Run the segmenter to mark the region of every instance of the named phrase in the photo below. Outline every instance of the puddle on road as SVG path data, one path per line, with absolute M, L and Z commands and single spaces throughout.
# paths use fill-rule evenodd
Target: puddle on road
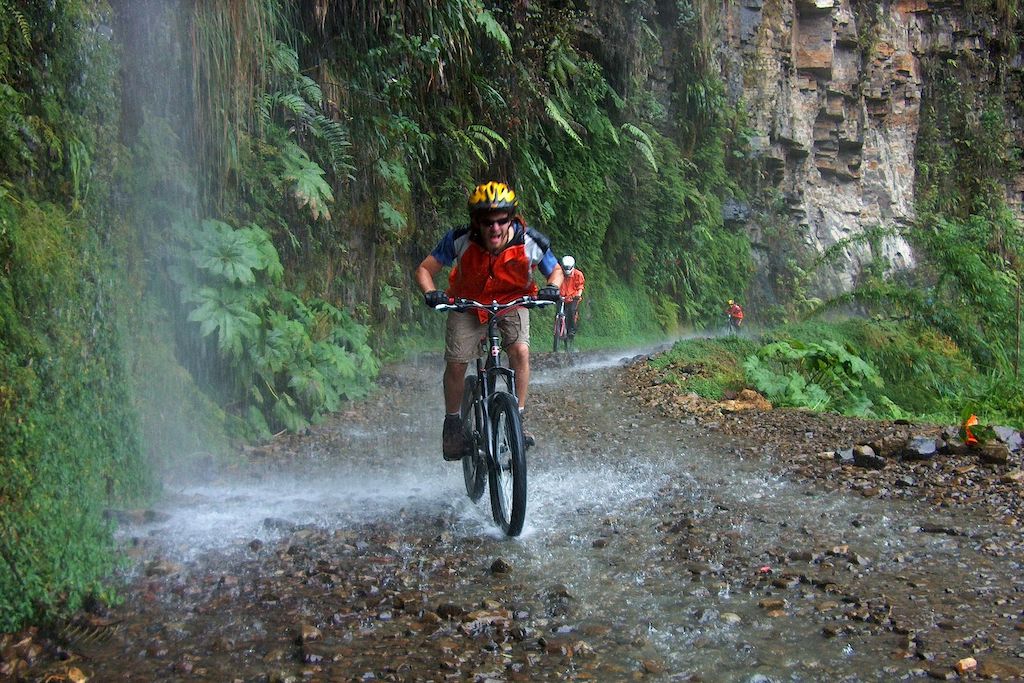
M 825 639 L 812 619 L 771 619 L 747 584 L 727 578 L 759 571 L 766 549 L 821 551 L 822 540 L 855 548 L 876 566 L 899 571 L 895 563 L 926 554 L 945 558 L 952 570 L 967 571 L 957 560 L 960 545 L 944 536 L 909 533 L 916 519 L 900 505 L 812 491 L 770 473 L 766 464 L 726 454 L 697 454 L 654 417 L 608 402 L 609 369 L 637 353 L 622 352 L 586 357 L 568 367 L 536 366 L 532 385 L 541 405 L 557 405 L 561 395 L 575 395 L 589 405 L 578 417 L 587 423 L 579 433 L 560 435 L 546 415 L 531 413 L 530 421 L 543 444 L 531 453 L 527 523 L 520 539 L 503 539 L 491 519 L 487 493 L 475 506 L 465 497 L 460 466 L 440 459 L 440 365 L 420 364 L 400 391 L 398 416 L 382 435 L 364 427 L 346 431 L 345 449 L 310 464 L 297 460 L 295 471 L 173 487 L 161 509 L 170 519 L 149 529 L 174 559 L 192 560 L 204 551 L 243 546 L 256 537 L 267 542 L 287 532 L 266 527 L 266 518 L 336 529 L 384 519 L 413 535 L 448 530 L 454 545 L 483 542 L 481 557 L 504 557 L 515 567 L 516 579 L 541 590 L 558 583 L 569 587 L 579 619 L 599 618 L 650 644 L 672 672 L 696 672 L 722 680 L 749 680 L 760 673 L 774 680 L 886 679 L 877 647 L 861 652 L 857 639 Z M 655 526 L 678 510 L 665 507 L 659 490 L 690 507 L 680 512 L 722 525 L 711 533 L 736 536 L 727 560 L 750 565 L 733 567 L 727 577 L 695 576 L 672 555 Z M 797 591 L 781 596 L 805 607 L 823 595 Z M 593 546 L 599 537 L 607 540 L 607 548 Z

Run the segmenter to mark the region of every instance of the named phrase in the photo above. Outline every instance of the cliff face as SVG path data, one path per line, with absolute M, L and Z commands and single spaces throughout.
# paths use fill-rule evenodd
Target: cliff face
M 753 133 L 751 152 L 762 161 L 764 188 L 775 188 L 780 194 L 783 219 L 798 229 L 804 245 L 819 253 L 839 241 L 879 226 L 902 226 L 914 219 L 915 151 L 929 60 L 985 55 L 994 50 L 995 22 L 965 8 L 965 3 L 904 0 L 889 2 L 852 2 L 848 0 L 726 0 L 722 2 L 720 60 L 730 98 L 743 104 Z M 860 265 L 870 254 L 867 244 L 847 248 L 847 258 L 830 272 L 822 273 L 817 287 L 823 295 L 845 290 L 854 284 Z M 882 255 L 896 269 L 914 266 L 914 256 L 907 242 L 890 236 L 881 242 Z M 1009 202 L 1020 211 L 1020 179 L 1007 179 Z M 755 245 L 765 237 L 755 221 L 747 221 Z M 997 74 L 978 72 L 978 79 L 992 80 Z

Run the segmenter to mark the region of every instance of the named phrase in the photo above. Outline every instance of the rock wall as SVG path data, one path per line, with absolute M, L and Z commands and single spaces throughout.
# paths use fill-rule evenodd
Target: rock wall
M 968 12 L 963 3 L 922 0 L 895 0 L 891 2 L 852 2 L 848 0 L 722 0 L 720 61 L 730 97 L 744 106 L 753 131 L 752 152 L 762 161 L 763 185 L 781 192 L 784 216 L 795 226 L 807 247 L 819 253 L 840 241 L 879 226 L 903 226 L 914 220 L 915 149 L 924 87 L 923 61 L 935 55 L 955 58 L 963 52 L 985 52 L 995 33 L 992 21 Z M 825 296 L 853 287 L 861 264 L 871 256 L 869 246 L 861 244 L 847 248 L 845 261 L 820 277 L 816 289 Z M 895 270 L 914 266 L 914 257 L 909 245 L 897 236 L 882 241 L 882 255 Z M 1020 206 L 1020 182 L 1008 180 L 1011 204 Z M 753 220 L 747 224 L 756 245 L 762 239 L 761 230 Z

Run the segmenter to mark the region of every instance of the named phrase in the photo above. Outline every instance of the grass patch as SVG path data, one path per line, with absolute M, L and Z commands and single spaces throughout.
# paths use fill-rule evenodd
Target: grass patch
M 706 399 L 721 400 L 727 392 L 749 387 L 760 388 L 744 367 L 744 361 L 772 344 L 785 343 L 796 347 L 835 344 L 870 367 L 881 381 L 846 384 L 846 401 L 835 392 L 836 383 L 822 380 L 822 368 L 806 364 L 777 362 L 774 369 L 781 378 L 798 372 L 804 380 L 818 382 L 831 399 L 818 401 L 832 410 L 877 417 L 901 417 L 937 423 L 958 423 L 965 411 L 976 413 L 983 423 L 1024 427 L 1024 391 L 1013 377 L 1001 372 L 980 370 L 954 341 L 930 328 L 905 321 L 850 319 L 836 322 L 810 321 L 771 328 L 758 338 L 732 337 L 683 340 L 650 361 L 652 367 L 661 370 L 664 381 L 676 384 L 682 392 L 693 392 Z M 778 397 L 787 392 L 776 391 L 778 405 L 792 405 Z M 791 390 L 789 396 L 799 395 Z
M 758 346 L 756 341 L 739 337 L 724 337 L 713 339 L 691 339 L 679 341 L 668 351 L 651 360 L 652 366 L 663 371 L 663 380 L 677 384 L 683 392 L 692 392 L 706 399 L 721 400 L 727 391 L 738 391 L 747 385 L 742 363 L 745 357 L 755 352 Z

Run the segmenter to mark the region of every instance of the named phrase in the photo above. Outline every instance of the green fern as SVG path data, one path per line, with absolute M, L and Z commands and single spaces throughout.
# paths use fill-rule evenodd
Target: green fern
M 288 143 L 282 151 L 281 160 L 284 167 L 282 178 L 291 183 L 291 192 L 300 208 L 308 207 L 314 219 L 330 220 L 330 212 L 327 205 L 333 202 L 333 194 L 330 185 L 326 182 L 324 170 L 309 158 L 305 151 L 293 143 Z
M 512 53 L 512 47 L 510 38 L 501 25 L 495 18 L 492 13 L 481 4 L 476 2 L 470 3 L 473 13 L 473 17 L 477 25 L 481 27 L 487 35 L 499 45 L 505 53 Z
M 862 416 L 874 416 L 876 407 L 863 390 L 866 383 L 878 389 L 884 388 L 884 383 L 874 366 L 834 341 L 826 339 L 818 343 L 805 343 L 798 340 L 789 340 L 770 343 L 760 348 L 757 353 L 746 358 L 743 365 L 749 380 L 775 404 L 823 410 L 834 408 L 846 414 Z M 889 414 L 891 401 L 877 406 Z
M 641 129 L 631 123 L 626 123 L 621 126 L 622 131 L 628 135 L 634 144 L 648 162 L 655 173 L 658 173 L 658 167 L 654 152 L 654 145 L 649 135 Z
M 378 175 L 386 184 L 395 185 L 405 192 L 409 192 L 411 188 L 411 183 L 407 172 L 404 165 L 400 163 L 381 158 L 376 162 L 376 170 Z
M 23 13 L 16 7 L 12 6 L 9 0 L 2 0 L 0 3 L 0 8 L 4 13 L 8 13 L 14 18 L 14 22 L 18 29 L 17 33 L 24 43 L 25 47 L 32 48 L 31 33 L 31 28 Z
M 92 168 L 92 160 L 87 147 L 76 137 L 72 136 L 67 140 L 68 152 L 67 156 L 73 194 L 76 202 L 82 202 L 87 198 Z
M 546 110 L 550 118 L 575 142 L 579 145 L 585 147 L 585 143 L 576 132 L 566 116 L 554 101 L 549 98 L 544 98 L 543 102 Z
M 391 203 L 382 200 L 378 204 L 378 212 L 384 221 L 384 225 L 389 231 L 394 232 L 403 230 L 407 224 L 407 220 L 404 214 L 394 207 Z

